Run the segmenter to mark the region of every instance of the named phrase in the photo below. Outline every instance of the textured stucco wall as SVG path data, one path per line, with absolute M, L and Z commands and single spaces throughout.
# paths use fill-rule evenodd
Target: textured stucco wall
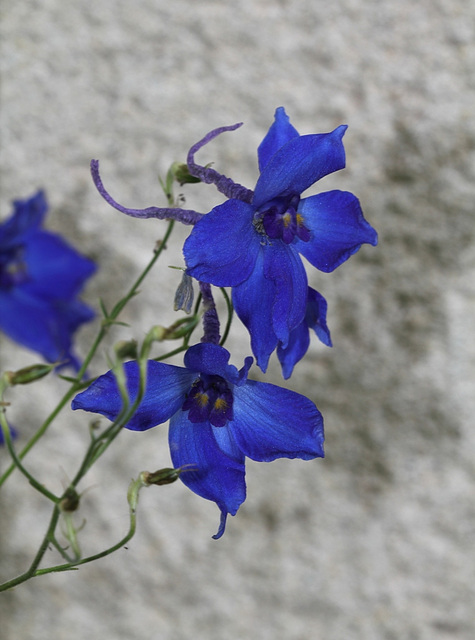
M 379 248 L 366 247 L 330 276 L 309 270 L 310 283 L 327 297 L 334 349 L 314 343 L 289 385 L 311 397 L 325 414 L 327 459 L 248 464 L 248 498 L 219 543 L 210 539 L 217 526 L 217 508 L 178 484 L 142 493 L 137 536 L 124 551 L 71 574 L 42 577 L 0 597 L 0 637 L 5 640 L 170 639 L 240 640 L 244 638 L 302 640 L 311 637 L 333 640 L 472 640 L 474 633 L 475 432 L 473 428 L 475 375 L 474 123 L 475 3 L 461 0 L 382 1 L 158 0 L 65 0 L 1 0 L 0 217 L 8 215 L 10 200 L 46 188 L 52 208 L 48 226 L 68 234 L 80 249 L 98 260 L 102 269 L 84 294 L 92 305 L 101 296 L 111 303 L 145 264 L 164 223 L 129 220 L 102 202 L 89 181 L 89 158 L 101 158 L 104 182 L 121 203 L 139 208 L 163 202 L 156 176 L 211 128 L 244 120 L 245 127 L 218 140 L 199 156 L 251 189 L 257 176 L 256 149 L 278 105 L 284 105 L 300 133 L 327 132 L 342 122 L 351 125 L 345 138 L 348 169 L 317 184 L 318 189 L 343 188 L 359 195 L 367 218 L 381 234 Z M 169 465 L 165 427 L 142 434 L 125 432 L 83 484 L 84 549 L 91 552 L 104 537 L 113 543 L 127 528 L 125 493 L 129 481 L 138 471 Z M 25 568 L 45 527 L 49 511 L 18 476 L 1 499 L 0 574 L 6 580 L 16 567 Z M 181 264 L 180 245 L 187 232 L 180 229 L 164 260 L 122 318 L 132 325 L 111 337 L 142 337 L 150 325 L 174 320 L 171 300 L 180 275 L 164 265 Z M 65 414 L 27 463 L 58 491 L 73 471 L 88 437 L 86 416 Z M 45 416 L 63 388 L 51 381 L 13 396 L 12 415 L 22 434 L 31 434 L 39 416 Z M 219 201 L 211 186 L 184 187 L 188 205 L 204 212 Z M 34 357 L 0 337 L 1 369 L 31 362 Z M 248 354 L 247 335 L 238 326 L 230 344 L 236 365 Z M 79 337 L 83 351 L 94 331 L 87 327 Z M 268 379 L 281 382 L 275 362 Z M 95 374 L 106 368 L 104 357 L 95 364 Z

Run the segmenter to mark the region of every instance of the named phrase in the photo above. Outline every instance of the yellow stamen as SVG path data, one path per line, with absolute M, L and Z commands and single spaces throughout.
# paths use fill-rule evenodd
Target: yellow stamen
M 208 404 L 209 398 L 208 394 L 206 393 L 197 393 L 195 397 L 196 400 L 198 404 L 202 407 L 206 406 Z
M 291 216 L 289 212 L 286 212 L 283 217 L 283 223 L 285 227 L 288 227 L 290 225 L 291 221 Z
M 299 213 L 297 213 L 296 216 L 296 221 L 298 226 L 299 226 L 303 225 L 304 221 L 304 220 L 303 216 Z
M 214 409 L 218 411 L 224 411 L 228 408 L 228 404 L 225 399 L 218 397 L 214 405 Z

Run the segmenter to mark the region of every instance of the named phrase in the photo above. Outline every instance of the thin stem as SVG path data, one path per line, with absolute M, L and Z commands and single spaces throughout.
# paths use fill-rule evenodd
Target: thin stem
M 31 485 L 39 492 L 50 500 L 55 503 L 58 501 L 58 497 L 52 493 L 32 476 L 23 465 L 16 454 L 11 438 L 8 426 L 5 419 L 3 409 L 0 413 L 0 421 L 2 424 L 2 428 L 4 435 L 4 439 L 10 454 L 13 460 L 13 463 L 28 480 Z
M 227 306 L 228 316 L 224 332 L 219 345 L 223 346 L 227 339 L 229 333 L 233 318 L 233 314 L 234 310 L 232 302 L 226 290 L 222 286 L 220 289 L 222 293 L 225 300 Z

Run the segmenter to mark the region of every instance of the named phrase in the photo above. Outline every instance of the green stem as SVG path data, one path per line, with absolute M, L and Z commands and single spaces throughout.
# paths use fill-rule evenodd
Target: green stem
M 222 346 L 224 345 L 227 339 L 229 333 L 233 318 L 233 313 L 234 309 L 230 298 L 225 288 L 220 288 L 222 293 L 225 300 L 227 306 L 228 316 L 226 325 L 224 333 L 221 339 L 220 344 Z
M 39 550 L 29 569 L 19 576 L 0 585 L 0 593 L 25 582 L 31 578 L 55 572 L 62 572 L 70 570 L 74 570 L 77 566 L 91 562 L 109 555 L 122 547 L 135 535 L 136 529 L 136 508 L 138 501 L 138 494 L 143 485 L 140 479 L 132 482 L 128 492 L 129 512 L 129 530 L 125 536 L 116 544 L 101 552 L 84 558 L 42 569 L 37 568 L 43 557 L 50 543 L 54 545 L 59 551 L 58 544 L 54 536 L 54 531 L 57 525 L 60 512 L 58 506 L 54 509 L 47 532 Z M 63 549 L 60 553 L 65 557 L 65 553 Z

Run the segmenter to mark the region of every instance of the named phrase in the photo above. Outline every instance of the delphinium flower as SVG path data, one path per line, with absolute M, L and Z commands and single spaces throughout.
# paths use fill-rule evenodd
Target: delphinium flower
M 267 462 L 280 458 L 297 458 L 308 460 L 323 456 L 323 418 L 313 402 L 296 392 L 270 384 L 248 380 L 248 372 L 253 360 L 248 356 L 241 371 L 228 363 L 230 355 L 225 348 L 211 342 L 205 342 L 189 347 L 184 358 L 184 368 L 150 360 L 147 364 L 147 380 L 144 396 L 132 419 L 125 425 L 129 430 L 143 431 L 170 420 L 169 433 L 170 454 L 175 468 L 186 468 L 179 478 L 196 494 L 215 502 L 221 511 L 221 520 L 216 539 L 224 533 L 227 515 L 235 515 L 246 496 L 245 471 L 245 457 Z M 110 371 L 94 381 L 88 389 L 77 395 L 72 404 L 73 408 L 99 413 L 114 421 L 123 405 L 114 374 Z M 139 384 L 139 368 L 135 360 L 124 364 L 128 390 L 132 402 L 137 395 Z
M 72 336 L 80 325 L 91 320 L 94 315 L 93 311 L 77 298 L 85 282 L 96 270 L 95 264 L 89 259 L 81 255 L 56 234 L 41 229 L 48 208 L 44 193 L 39 191 L 29 199 L 13 201 L 14 211 L 10 218 L 0 225 L 0 329 L 13 340 L 26 347 L 41 354 L 48 361 L 69 364 L 78 369 L 79 363 L 72 351 Z
M 214 130 L 190 149 L 188 167 L 191 174 L 206 182 L 215 184 L 229 199 L 198 220 L 184 246 L 184 253 L 188 274 L 200 281 L 223 287 L 232 287 L 232 298 L 236 312 L 249 331 L 252 350 L 261 369 L 266 370 L 271 353 L 279 346 L 281 350 L 287 350 L 292 332 L 303 323 L 309 302 L 307 276 L 300 255 L 321 271 L 331 272 L 357 251 L 363 243 L 377 245 L 377 234 L 364 218 L 358 199 L 350 192 L 333 190 L 304 198 L 300 195 L 321 178 L 346 166 L 342 139 L 347 127 L 343 124 L 330 133 L 300 136 L 281 106 L 276 110 L 275 120 L 258 149 L 260 176 L 253 192 L 246 189 L 210 168 L 197 165 L 193 155 L 204 145 L 222 132 L 235 129 L 238 125 Z

